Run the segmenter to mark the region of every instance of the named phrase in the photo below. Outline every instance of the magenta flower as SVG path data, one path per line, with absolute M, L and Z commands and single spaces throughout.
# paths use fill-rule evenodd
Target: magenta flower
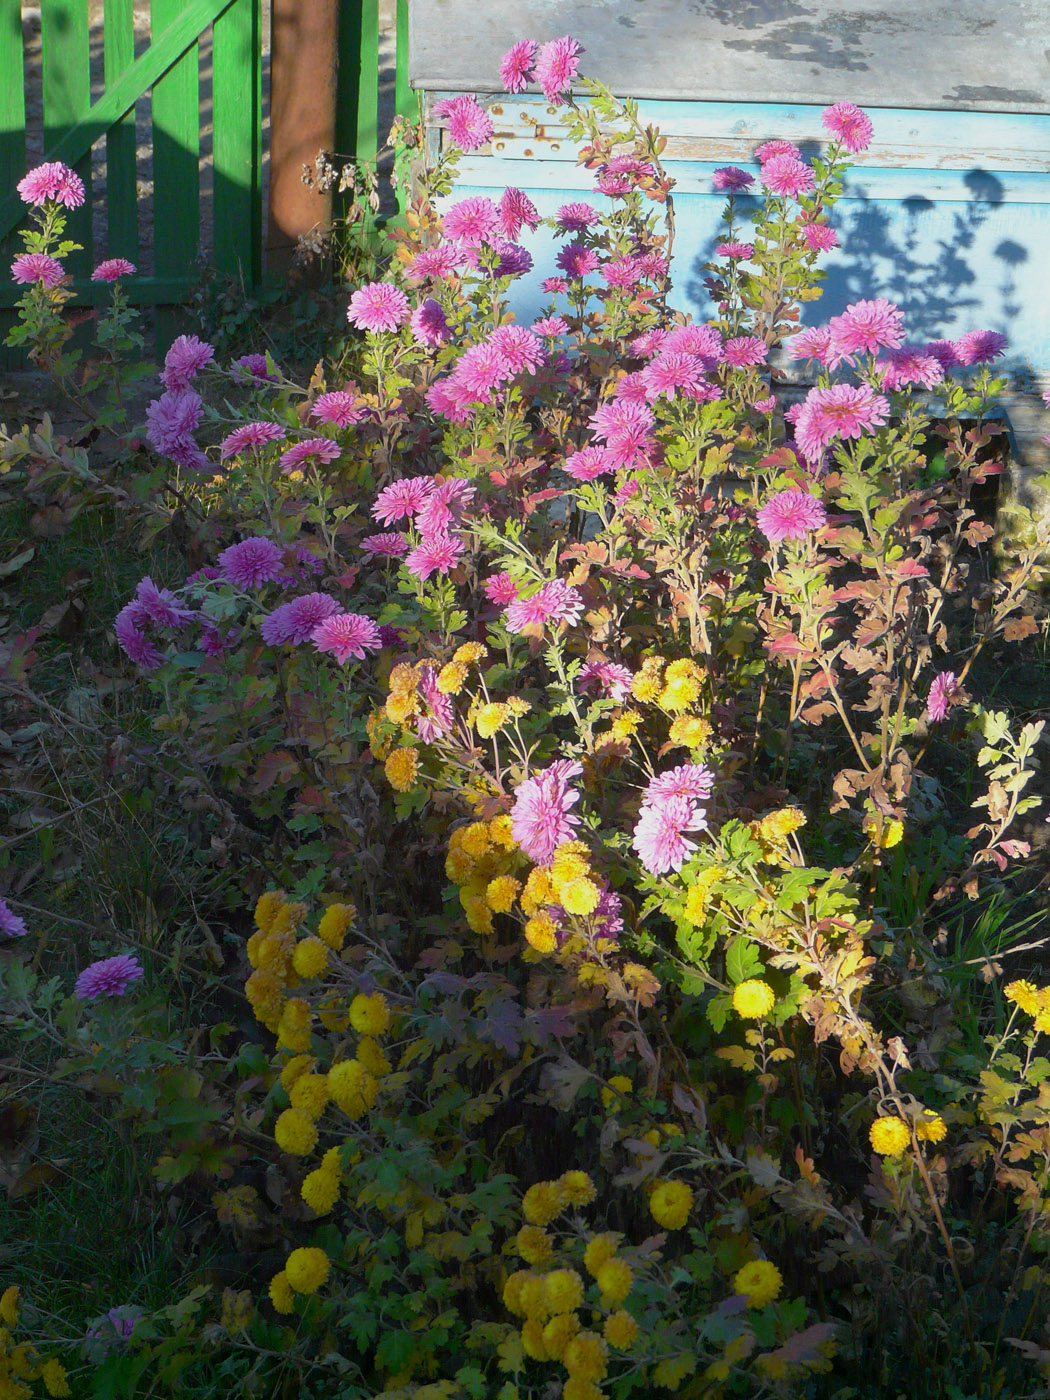
M 514 839 L 529 858 L 539 865 L 549 865 L 558 845 L 573 838 L 573 829 L 579 825 L 579 817 L 569 810 L 579 801 L 579 794 L 570 787 L 570 780 L 583 774 L 582 764 L 563 759 L 554 762 L 546 769 L 519 784 L 511 812 L 511 828 Z
M 266 356 L 261 354 L 247 354 L 238 358 L 231 363 L 229 372 L 232 377 L 240 381 L 247 381 L 258 380 L 276 382 L 279 376 L 269 372 Z
M 180 603 L 170 590 L 157 587 L 149 576 L 145 576 L 137 585 L 135 601 L 143 610 L 148 618 L 156 624 L 175 629 L 181 629 L 197 616 L 193 610 Z
M 836 231 L 826 224 L 814 223 L 802 223 L 801 230 L 804 240 L 810 250 L 820 252 L 832 250 L 840 245 Z
M 880 362 L 877 367 L 881 369 L 883 386 L 890 390 L 897 390 L 910 384 L 919 384 L 928 389 L 943 381 L 944 369 L 940 361 L 934 356 L 917 347 L 904 346 L 887 351 L 887 362 Z
M 788 353 L 795 358 L 815 359 L 822 364 L 827 365 L 831 358 L 831 330 L 827 327 L 807 327 L 791 337 L 787 344 Z
M 633 677 L 631 671 L 625 666 L 604 661 L 587 662 L 576 677 L 576 686 L 580 691 L 599 690 L 603 695 L 618 701 L 624 699 L 629 695 Z
M 705 801 L 711 794 L 714 782 L 714 774 L 704 764 L 683 764 L 655 777 L 649 783 L 644 794 L 643 805 L 656 805 L 673 798 L 683 797 L 694 802 Z
M 279 464 L 282 472 L 286 474 L 302 470 L 305 463 L 314 462 L 327 465 L 340 457 L 342 450 L 339 444 L 325 437 L 304 440 L 294 444 L 281 455 Z
M 499 222 L 499 214 L 496 206 L 492 200 L 483 196 L 476 196 L 459 201 L 451 206 L 443 216 L 443 230 L 447 238 L 456 239 L 471 248 L 477 247 L 489 240 L 496 233 Z
M 30 284 L 41 283 L 49 289 L 58 286 L 65 276 L 65 271 L 59 261 L 45 254 L 39 253 L 26 253 L 16 256 L 11 265 L 11 277 L 17 284 Z
M 85 200 L 85 188 L 82 180 L 70 167 L 60 162 L 47 162 L 31 170 L 17 185 L 18 194 L 27 205 L 39 207 L 51 198 L 69 208 L 81 207 Z
M 810 531 L 821 529 L 827 519 L 827 513 L 819 500 L 807 491 L 781 491 L 769 499 L 758 513 L 758 527 L 771 544 L 778 544 L 783 540 L 803 540 Z
M 502 608 L 513 602 L 518 596 L 518 587 L 509 573 L 501 572 L 486 579 L 482 585 L 482 590 L 490 602 Z
M 218 555 L 218 562 L 227 580 L 236 587 L 246 590 L 256 588 L 279 577 L 283 569 L 284 551 L 272 541 L 263 537 L 253 537 L 228 547 Z
M 599 260 L 595 251 L 580 243 L 573 243 L 562 248 L 556 258 L 557 265 L 569 277 L 575 279 L 583 277 L 597 268 Z
M 581 482 L 588 482 L 603 474 L 613 473 L 616 469 L 616 463 L 604 447 L 591 446 L 583 448 L 569 456 L 562 465 L 568 475 Z
M 444 280 L 451 276 L 462 264 L 462 249 L 451 243 L 443 243 L 435 247 L 424 249 L 406 266 L 406 275 L 414 279 Z
M 451 422 L 460 423 L 469 422 L 474 416 L 477 397 L 464 385 L 456 381 L 451 375 L 444 379 L 437 381 L 427 390 L 426 401 L 432 412 L 446 418 Z
M 457 363 L 452 378 L 459 385 L 475 400 L 487 402 L 493 390 L 514 376 L 498 346 L 487 341 L 469 347 Z
M 738 367 L 754 366 L 762 363 L 766 360 L 767 348 L 763 340 L 754 336 L 740 336 L 728 340 L 724 346 L 724 362 L 731 366 Z
M 761 166 L 759 178 L 763 186 L 775 196 L 796 198 L 813 190 L 815 181 L 812 169 L 796 155 L 785 153 L 775 155 Z
M 571 202 L 565 205 L 560 206 L 556 212 L 555 219 L 557 226 L 565 232 L 583 232 L 597 222 L 599 217 L 595 210 L 588 204 L 584 202 Z
M 410 547 L 408 539 L 403 533 L 395 531 L 378 533 L 364 537 L 361 542 L 361 547 L 365 552 L 379 556 L 391 558 L 400 557 L 407 553 Z
M 500 256 L 492 272 L 493 277 L 514 277 L 522 275 L 532 269 L 533 261 L 531 254 L 523 246 L 498 238 L 493 238 L 493 246 Z
M 829 320 L 830 350 L 833 358 L 832 367 L 841 359 L 859 354 L 876 352 L 880 347 L 895 348 L 901 344 L 903 336 L 903 317 L 898 308 L 885 298 L 862 300 L 848 306 L 845 312 Z
M 884 397 L 878 396 L 866 385 L 855 386 L 837 384 L 828 388 L 817 388 L 810 391 L 795 422 L 795 437 L 804 455 L 811 462 L 818 461 L 825 448 L 836 439 L 858 438 L 884 424 L 889 417 L 890 405 Z
M 418 692 L 431 713 L 415 716 L 416 733 L 426 743 L 434 743 L 441 735 L 451 731 L 455 715 L 452 698 L 439 690 L 437 684 L 437 665 L 423 666 L 417 685 Z
M 711 370 L 722 358 L 722 340 L 718 332 L 713 326 L 687 323 L 676 327 L 668 332 L 662 346 L 662 351 L 697 355 L 709 362 L 706 367 Z
M 4 899 L 0 897 L 0 935 L 8 937 L 22 937 L 27 935 L 28 929 L 24 920 L 13 911 Z
M 433 491 L 435 484 L 434 477 L 423 475 L 415 477 L 399 479 L 381 490 L 372 507 L 371 513 L 374 519 L 387 526 L 405 518 L 411 519 L 423 508 Z
M 748 190 L 754 182 L 754 177 L 738 167 L 730 166 L 717 169 L 712 174 L 712 186 L 717 191 L 726 191 L 733 193 Z
M 959 366 L 960 362 L 957 356 L 955 343 L 947 340 L 937 340 L 927 343 L 923 348 L 923 353 L 932 356 L 939 362 L 946 373 Z
M 452 478 L 441 481 L 432 480 L 432 489 L 416 516 L 415 524 L 421 535 L 425 539 L 437 534 L 447 534 L 452 525 L 458 523 L 475 494 L 475 489 L 462 478 Z
M 939 674 L 931 684 L 927 705 L 927 716 L 931 722 L 939 722 L 946 718 L 951 704 L 955 700 L 959 684 L 955 672 L 945 672 Z
M 437 534 L 421 541 L 419 545 L 407 555 L 404 562 L 409 572 L 422 581 L 426 581 L 433 573 L 448 574 L 465 551 L 465 546 L 461 540 L 448 534 Z
M 133 983 L 143 977 L 143 970 L 134 955 L 120 955 L 95 962 L 81 972 L 74 985 L 74 995 L 82 1001 L 91 1001 L 103 997 L 114 997 L 123 995 Z
M 220 459 L 224 460 L 240 454 L 250 448 L 256 448 L 286 438 L 285 429 L 279 424 L 267 421 L 254 421 L 242 425 L 227 436 L 220 445 Z
M 640 335 L 630 342 L 628 347 L 632 355 L 638 358 L 649 358 L 659 353 L 666 341 L 668 333 L 664 329 L 655 328 Z
M 515 599 L 506 609 L 505 622 L 508 632 L 520 635 L 528 626 L 544 626 L 548 623 L 576 623 L 582 614 L 584 601 L 578 590 L 560 579 L 554 579 L 544 584 L 529 597 Z
M 544 349 L 538 337 L 529 329 L 512 323 L 498 327 L 488 338 L 488 342 L 502 356 L 505 368 L 513 375 L 525 372 L 534 372 L 542 366 L 546 358 Z
M 715 249 L 716 256 L 734 260 L 748 260 L 753 256 L 754 248 L 753 244 L 742 243 L 733 241 L 721 243 Z
M 865 150 L 870 144 L 873 134 L 873 125 L 867 114 L 851 102 L 843 101 L 825 109 L 822 115 L 822 124 L 849 154 L 856 154 Z
M 263 619 L 260 631 L 264 641 L 271 646 L 290 644 L 299 645 L 311 639 L 314 631 L 324 620 L 340 611 L 338 603 L 326 593 L 317 592 L 301 596 L 277 608 Z
M 646 370 L 623 374 L 615 383 L 613 391 L 613 399 L 642 403 L 646 403 L 648 399 L 648 389 L 646 379 Z M 688 359 L 693 357 L 683 357 Z
M 541 87 L 548 102 L 558 103 L 577 75 L 580 55 L 584 52 L 582 46 L 572 37 L 564 36 L 541 46 L 535 65 L 535 80 Z
M 776 406 L 776 397 L 771 395 L 755 401 L 753 408 L 758 412 L 764 414 L 772 413 Z
M 117 281 L 121 278 L 134 275 L 137 269 L 134 264 L 125 258 L 117 257 L 100 262 L 91 275 L 90 280 L 111 283 Z
M 158 669 L 163 663 L 164 657 L 143 630 L 150 620 L 149 615 L 140 602 L 132 601 L 119 612 L 114 622 L 114 630 L 118 644 L 133 663 L 145 670 Z
M 791 142 L 784 139 L 771 139 L 756 147 L 754 153 L 755 158 L 761 163 L 765 163 L 777 157 L 786 156 L 796 159 L 801 159 L 801 152 L 797 146 Z
M 638 461 L 647 461 L 647 454 L 652 445 L 650 433 L 655 421 L 652 412 L 646 405 L 631 401 L 615 401 L 600 407 L 590 420 L 590 425 L 597 440 L 605 442 L 611 457 L 618 467 L 634 465 Z
M 551 339 L 569 334 L 569 325 L 561 316 L 555 315 L 539 319 L 534 322 L 530 328 L 534 335 Z
M 545 278 L 541 283 L 541 290 L 551 294 L 561 294 L 568 291 L 568 283 L 564 278 L 558 277 Z
M 351 297 L 347 312 L 347 320 L 356 327 L 369 333 L 394 332 L 409 318 L 409 302 L 404 292 L 387 282 L 374 282 L 356 290 Z
M 691 851 L 696 849 L 696 843 L 686 839 L 684 832 L 702 829 L 706 826 L 703 810 L 697 803 L 684 796 L 673 796 L 652 804 L 644 803 L 632 836 L 632 845 L 638 854 L 643 866 L 649 873 L 657 875 L 681 869 Z
M 600 264 L 599 273 L 608 286 L 628 289 L 637 285 L 644 275 L 640 264 L 640 259 L 632 256 L 624 256 Z
M 519 237 L 522 227 L 527 227 L 531 232 L 539 225 L 539 214 L 534 204 L 522 190 L 514 187 L 508 187 L 501 198 L 498 207 L 500 232 L 508 239 L 513 241 Z
M 364 409 L 357 405 L 353 394 L 345 390 L 336 390 L 320 395 L 310 409 L 310 418 L 344 429 L 355 424 L 364 416 Z
M 516 42 L 501 58 L 499 68 L 501 81 L 506 92 L 514 94 L 522 92 L 533 79 L 538 47 L 534 40 L 523 39 Z
M 968 366 L 983 363 L 989 363 L 995 359 L 1001 357 L 1009 342 L 1005 335 L 989 330 L 974 330 L 966 333 L 953 344 L 959 365 Z
M 192 380 L 203 367 L 213 361 L 215 353 L 213 346 L 195 336 L 181 335 L 174 340 L 165 357 L 165 367 L 159 377 L 167 390 L 178 391 L 187 389 Z
M 638 377 L 644 387 L 644 395 L 650 402 L 662 397 L 674 400 L 679 389 L 687 398 L 697 394 L 704 380 L 705 364 L 701 358 L 692 354 L 670 351 L 659 355 L 639 373 Z
M 494 127 L 490 116 L 478 103 L 475 97 L 468 95 L 462 95 L 434 103 L 433 110 L 435 116 L 447 122 L 447 127 L 450 140 L 465 152 L 475 151 L 492 139 Z
M 317 652 L 331 654 L 340 665 L 345 665 L 350 658 L 364 659 L 366 652 L 378 650 L 382 644 L 378 628 L 372 620 L 363 615 L 339 612 L 325 618 L 310 634 Z
M 410 320 L 410 326 L 414 340 L 422 346 L 437 347 L 443 345 L 450 339 L 451 332 L 442 306 L 434 298 L 426 298 L 413 310 Z

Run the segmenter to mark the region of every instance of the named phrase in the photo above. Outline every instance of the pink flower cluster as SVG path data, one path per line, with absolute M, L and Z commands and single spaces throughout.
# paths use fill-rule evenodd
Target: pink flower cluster
M 529 39 L 520 40 L 501 58 L 500 75 L 505 91 L 512 93 L 522 92 L 532 81 L 539 84 L 548 102 L 560 103 L 577 74 L 582 46 L 570 36 L 565 36 L 540 45 Z
M 474 96 L 462 95 L 433 103 L 433 113 L 437 118 L 446 122 L 450 140 L 466 152 L 474 151 L 491 140 L 494 128 L 490 115 L 481 108 Z
M 194 610 L 180 603 L 171 591 L 156 586 L 148 575 L 138 583 L 135 598 L 118 613 L 114 623 L 114 630 L 118 643 L 129 658 L 142 669 L 156 669 L 164 662 L 164 657 L 145 630 L 152 624 L 179 631 L 199 616 Z
M 200 370 L 214 361 L 214 346 L 191 335 L 181 335 L 173 341 L 165 356 L 165 366 L 160 375 L 161 381 L 169 391 L 178 391 L 187 389 Z
M 655 875 L 680 870 L 696 844 L 686 838 L 684 832 L 701 830 L 707 827 L 704 804 L 712 792 L 714 776 L 705 765 L 686 764 L 655 777 L 647 787 L 631 842 L 646 870 Z
M 959 687 L 958 678 L 954 672 L 945 672 L 939 674 L 931 684 L 927 704 L 927 717 L 932 722 L 939 722 L 946 718 L 951 704 L 955 701 Z
M 875 395 L 867 385 L 837 384 L 827 388 L 814 388 L 807 396 L 795 421 L 795 438 L 807 461 L 815 463 L 821 460 L 824 450 L 833 442 L 840 439 L 855 439 L 885 424 L 890 414 L 890 404 L 884 397 Z
M 127 259 L 121 257 L 117 257 L 101 261 L 91 273 L 91 280 L 109 283 L 116 282 L 123 277 L 132 276 L 136 273 L 136 266 Z
M 11 265 L 11 276 L 15 283 L 25 285 L 42 283 L 45 288 L 52 289 L 60 284 L 66 274 L 61 262 L 50 256 L 42 253 L 24 253 L 15 257 Z
M 617 701 L 625 699 L 629 695 L 633 677 L 631 671 L 625 666 L 604 661 L 587 662 L 578 674 L 576 681 L 577 688 L 584 693 L 596 689 L 603 695 Z
M 47 162 L 31 170 L 16 186 L 22 201 L 30 206 L 40 207 L 52 200 L 69 208 L 76 208 L 84 204 L 85 188 L 82 180 L 70 167 L 61 162 Z
M 529 858 L 539 865 L 550 864 L 557 846 L 573 838 L 573 832 L 581 819 L 570 811 L 579 800 L 579 793 L 570 786 L 571 780 L 582 775 L 583 769 L 579 762 L 562 759 L 554 762 L 546 769 L 519 784 L 511 812 L 511 828 L 514 839 Z
M 427 394 L 427 402 L 434 412 L 455 422 L 465 422 L 471 419 L 478 404 L 490 403 L 503 385 L 523 373 L 535 373 L 546 361 L 546 352 L 539 337 L 529 328 L 507 324 L 497 328 L 484 339 L 469 347 L 457 362 L 451 374 L 434 382 Z
M 526 627 L 565 623 L 572 625 L 579 621 L 583 611 L 583 598 L 577 589 L 559 578 L 543 583 L 538 590 L 526 597 L 516 597 L 506 609 L 505 620 L 508 631 L 514 634 L 521 634 Z
M 347 320 L 357 328 L 373 334 L 396 331 L 409 317 L 409 302 L 404 292 L 389 282 L 376 282 L 357 289 L 351 297 L 347 313 Z
M 757 523 L 769 542 L 777 543 L 787 540 L 801 540 L 811 531 L 822 528 L 826 521 L 826 512 L 822 503 L 808 492 L 788 489 L 775 495 L 757 512 Z
M 449 573 L 465 551 L 465 546 L 456 529 L 475 494 L 474 488 L 461 478 L 439 479 L 435 477 L 419 476 L 395 481 L 381 491 L 372 507 L 373 518 L 387 526 L 405 519 L 417 534 L 416 546 L 410 549 L 409 538 L 400 532 L 369 536 L 363 544 L 366 549 L 392 557 L 404 553 L 407 570 L 424 582 L 434 573 Z

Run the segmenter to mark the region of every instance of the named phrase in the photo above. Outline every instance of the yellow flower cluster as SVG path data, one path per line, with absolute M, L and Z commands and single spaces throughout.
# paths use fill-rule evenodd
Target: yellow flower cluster
M 29 1343 L 15 1343 L 12 1331 L 18 1324 L 19 1290 L 18 1286 L 9 1286 L 0 1297 L 0 1352 L 0 1400 L 29 1400 L 33 1392 L 31 1382 L 42 1379 L 48 1395 L 54 1397 L 68 1397 L 72 1393 L 67 1381 L 65 1369 L 55 1357 L 42 1362 L 35 1348 Z
M 655 1221 L 665 1229 L 678 1229 L 683 1227 L 687 1222 L 693 1206 L 694 1194 L 691 1187 L 680 1181 L 658 1179 L 649 1198 L 649 1210 Z
M 301 1188 L 301 1198 L 317 1215 L 323 1215 L 331 1211 L 339 1197 L 341 1188 L 342 1170 L 340 1150 L 337 1146 L 326 1151 L 323 1157 L 321 1166 L 308 1174 L 304 1179 Z
M 664 684 L 657 701 L 660 707 L 669 713 L 679 714 L 687 710 L 699 699 L 703 674 L 698 666 L 690 659 L 682 659 L 671 662 L 667 667 L 664 677 Z
M 640 669 L 632 678 L 631 693 L 636 700 L 651 703 L 657 700 L 663 687 L 662 676 L 665 665 L 664 659 L 658 656 L 645 658 Z
M 393 750 L 386 759 L 384 766 L 385 775 L 392 788 L 396 791 L 404 793 L 412 791 L 416 785 L 419 769 L 419 758 L 417 750 L 411 747 L 398 747 Z
M 451 834 L 445 865 L 446 876 L 459 888 L 459 896 L 468 925 L 474 932 L 484 935 L 493 933 L 493 913 L 506 913 L 511 907 L 520 882 L 511 874 L 521 860 L 511 830 L 510 816 L 504 814 L 488 821 L 478 821 L 456 828 Z
M 687 892 L 685 914 L 689 922 L 698 926 L 704 922 L 712 892 L 726 873 L 724 867 L 712 866 L 700 871 Z
M 372 1108 L 379 1093 L 379 1080 L 356 1058 L 338 1062 L 329 1070 L 327 1078 L 329 1093 L 333 1102 L 350 1118 L 356 1121 Z
M 735 1275 L 733 1281 L 733 1289 L 736 1294 L 747 1298 L 749 1308 L 762 1308 L 775 1299 L 781 1291 L 783 1282 L 781 1273 L 775 1265 L 765 1260 L 753 1260 L 743 1266 Z
M 870 1142 L 874 1151 L 882 1156 L 895 1157 L 902 1156 L 910 1144 L 911 1138 L 909 1127 L 901 1118 L 894 1116 L 876 1118 L 869 1131 Z
M 738 984 L 733 990 L 732 1003 L 734 1008 L 742 1018 L 760 1020 L 765 1018 L 775 1005 L 776 997 L 771 987 L 765 982 L 759 979 L 750 979 Z
M 288 993 L 304 982 L 321 976 L 327 971 L 331 952 L 340 950 L 356 913 L 351 903 L 332 903 L 320 919 L 316 936 L 309 934 L 297 940 L 308 911 L 304 903 L 288 901 L 282 890 L 269 890 L 260 897 L 255 908 L 256 928 L 247 941 L 246 953 L 252 970 L 244 989 L 257 1019 L 278 1037 L 280 1045 L 299 1053 L 309 1049 L 312 1015 L 308 1003 L 301 998 L 289 998 Z
M 1038 988 L 1030 981 L 1022 979 L 1008 983 L 1004 990 L 1005 997 L 1016 1004 L 1021 1011 L 1034 1017 L 1036 1031 L 1043 1033 L 1050 1032 L 1050 985 Z
M 711 724 L 705 719 L 696 716 L 678 715 L 673 719 L 669 732 L 669 741 L 672 747 L 685 747 L 691 749 L 705 749 L 713 733 Z

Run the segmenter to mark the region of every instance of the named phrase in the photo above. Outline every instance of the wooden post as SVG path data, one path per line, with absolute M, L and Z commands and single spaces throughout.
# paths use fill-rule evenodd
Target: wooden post
M 288 273 L 296 240 L 312 230 L 331 227 L 332 195 L 302 184 L 302 165 L 312 166 L 320 150 L 333 150 L 335 141 L 338 0 L 272 0 L 269 205 L 266 247 L 268 272 Z

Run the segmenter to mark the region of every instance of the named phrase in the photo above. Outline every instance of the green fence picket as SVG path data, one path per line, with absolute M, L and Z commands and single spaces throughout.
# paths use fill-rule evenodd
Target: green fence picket
M 43 114 L 45 145 L 49 148 L 87 114 L 91 105 L 90 82 L 90 38 L 86 0 L 41 0 L 41 19 Z M 92 263 L 92 189 L 90 153 L 76 163 L 75 169 L 84 182 L 86 198 L 82 207 L 71 212 L 67 224 L 68 235 L 82 246 L 82 250 L 71 255 L 66 266 L 74 276 L 89 274 Z
M 194 41 L 152 88 L 154 215 L 154 272 L 157 277 L 189 276 L 198 257 L 200 212 L 199 163 L 199 45 Z M 177 17 L 184 7 L 183 0 L 151 0 L 151 31 L 156 35 Z M 159 310 L 155 324 L 158 354 L 162 354 L 178 332 L 176 312 Z
M 259 6 L 256 0 L 236 0 L 213 24 L 214 197 L 214 263 L 220 272 L 240 277 L 245 286 L 255 285 L 261 278 L 261 83 Z
M 106 135 L 106 173 L 107 241 L 105 257 L 122 256 L 138 263 L 137 177 L 136 166 L 136 119 L 134 107 L 110 127 Z M 105 0 L 104 19 L 104 75 L 107 88 L 134 63 L 134 29 L 133 0 Z

